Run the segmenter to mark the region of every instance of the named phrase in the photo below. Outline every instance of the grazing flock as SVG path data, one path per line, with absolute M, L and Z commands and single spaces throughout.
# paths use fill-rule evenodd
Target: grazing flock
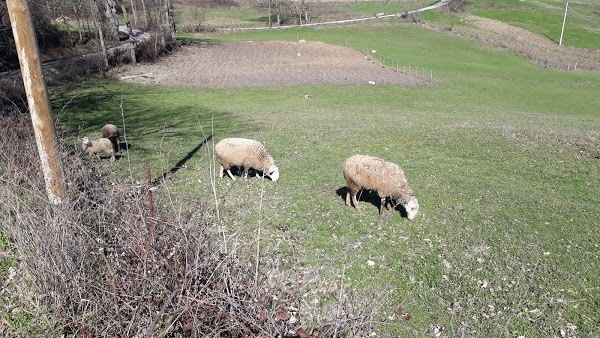
M 359 210 L 357 195 L 361 190 L 370 190 L 376 192 L 381 200 L 379 212 L 381 216 L 384 207 L 389 210 L 399 204 L 403 206 L 406 212 L 406 216 L 410 221 L 415 218 L 419 209 L 419 203 L 406 179 L 403 171 L 398 165 L 373 156 L 365 155 L 353 155 L 346 159 L 343 165 L 343 174 L 347 187 L 345 199 L 345 204 Z M 235 167 L 243 177 L 247 179 L 250 168 L 256 172 L 268 177 L 275 183 L 279 178 L 279 170 L 263 144 L 256 140 L 243 138 L 226 138 L 215 144 L 215 155 L 220 164 L 219 177 L 222 178 L 226 173 L 232 180 L 236 179 L 230 170 Z M 108 124 L 101 128 L 102 138 L 91 140 L 87 137 L 83 138 L 83 149 L 84 153 L 98 156 L 102 154 L 110 156 L 111 161 L 115 161 L 115 154 L 121 152 L 119 131 L 114 124 Z

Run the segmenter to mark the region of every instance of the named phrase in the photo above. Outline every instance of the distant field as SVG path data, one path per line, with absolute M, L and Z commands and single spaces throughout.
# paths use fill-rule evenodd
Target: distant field
M 194 28 L 208 30 L 225 28 L 262 27 L 268 26 L 268 9 L 259 7 L 254 3 L 248 3 L 241 0 L 238 7 L 222 8 L 200 8 L 186 2 L 180 3 L 175 2 L 177 20 L 184 31 L 189 31 Z M 431 0 L 409 1 L 405 0 L 399 1 L 353 1 L 348 0 L 336 1 L 327 1 L 308 2 L 308 12 L 311 23 L 367 17 L 373 17 L 376 13 L 395 14 L 428 6 L 438 1 Z M 285 12 L 290 14 L 284 17 L 284 25 L 294 25 L 299 24 L 295 12 Z

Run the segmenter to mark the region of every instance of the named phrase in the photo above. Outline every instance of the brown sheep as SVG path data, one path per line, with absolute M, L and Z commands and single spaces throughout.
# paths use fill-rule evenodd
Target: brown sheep
M 110 140 L 113 145 L 113 148 L 115 153 L 119 153 L 121 150 L 120 145 L 120 141 L 121 143 L 119 132 L 116 126 L 112 124 L 106 124 L 101 128 L 102 138 L 106 138 Z
M 99 154 L 102 153 L 109 154 L 111 161 L 115 161 L 115 154 L 112 142 L 106 138 L 102 138 L 92 141 L 87 137 L 83 137 L 82 147 L 84 152 L 91 155 L 95 155 L 99 158 Z
M 273 158 L 267 152 L 264 146 L 258 141 L 250 139 L 240 138 L 225 138 L 216 144 L 215 149 L 216 158 L 221 162 L 219 174 L 221 178 L 224 170 L 231 179 L 236 180 L 230 171 L 231 167 L 244 168 L 244 177 L 246 177 L 250 168 L 260 171 L 265 175 L 275 182 L 279 179 L 279 172 L 278 167 L 274 165 Z
M 346 205 L 359 209 L 358 202 L 356 196 L 361 189 L 376 191 L 381 200 L 380 213 L 383 214 L 383 207 L 390 209 L 388 202 L 394 202 L 401 203 L 405 209 L 409 220 L 414 219 L 419 209 L 418 201 L 414 195 L 405 177 L 402 169 L 397 165 L 376 157 L 365 155 L 353 155 L 344 162 L 343 175 L 347 184 Z

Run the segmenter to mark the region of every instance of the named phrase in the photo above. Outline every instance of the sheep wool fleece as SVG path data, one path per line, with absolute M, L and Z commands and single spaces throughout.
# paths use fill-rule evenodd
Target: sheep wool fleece
M 216 156 L 223 168 L 227 170 L 231 168 L 232 166 L 239 167 L 251 168 L 265 172 L 269 170 L 270 167 L 274 166 L 273 158 L 269 155 L 264 146 L 258 141 L 250 139 L 240 138 L 225 138 L 216 144 L 215 149 Z
M 396 164 L 388 162 L 376 157 L 365 155 L 353 155 L 344 162 L 343 174 L 347 184 L 347 189 L 346 204 L 351 206 L 351 198 L 353 206 L 358 209 L 356 195 L 361 188 L 369 190 L 376 191 L 382 202 L 380 209 L 381 212 L 387 198 L 399 201 L 404 205 L 407 210 L 409 220 L 413 219 L 418 211 L 418 201 L 414 196 L 401 168 Z

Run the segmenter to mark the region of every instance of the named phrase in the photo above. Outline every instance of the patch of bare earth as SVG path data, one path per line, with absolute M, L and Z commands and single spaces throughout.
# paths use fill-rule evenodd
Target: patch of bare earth
M 556 42 L 544 37 L 521 28 L 515 27 L 499 21 L 471 15 L 462 18 L 469 25 L 463 26 L 456 26 L 452 28 L 452 32 L 457 35 L 474 39 L 481 41 L 487 44 L 511 49 L 524 55 L 540 66 L 544 67 L 565 69 L 572 70 L 587 70 L 600 71 L 600 50 L 593 50 L 573 47 L 559 46 Z
M 356 84 L 383 83 L 403 85 L 425 84 L 427 80 L 420 77 L 399 72 L 383 67 L 363 53 L 349 48 L 317 42 L 300 41 L 296 42 L 279 41 L 257 42 L 248 41 L 182 46 L 176 53 L 155 63 L 139 65 L 121 73 L 120 80 L 146 84 L 157 84 L 171 86 L 224 88 L 252 86 L 283 86 L 317 84 Z

